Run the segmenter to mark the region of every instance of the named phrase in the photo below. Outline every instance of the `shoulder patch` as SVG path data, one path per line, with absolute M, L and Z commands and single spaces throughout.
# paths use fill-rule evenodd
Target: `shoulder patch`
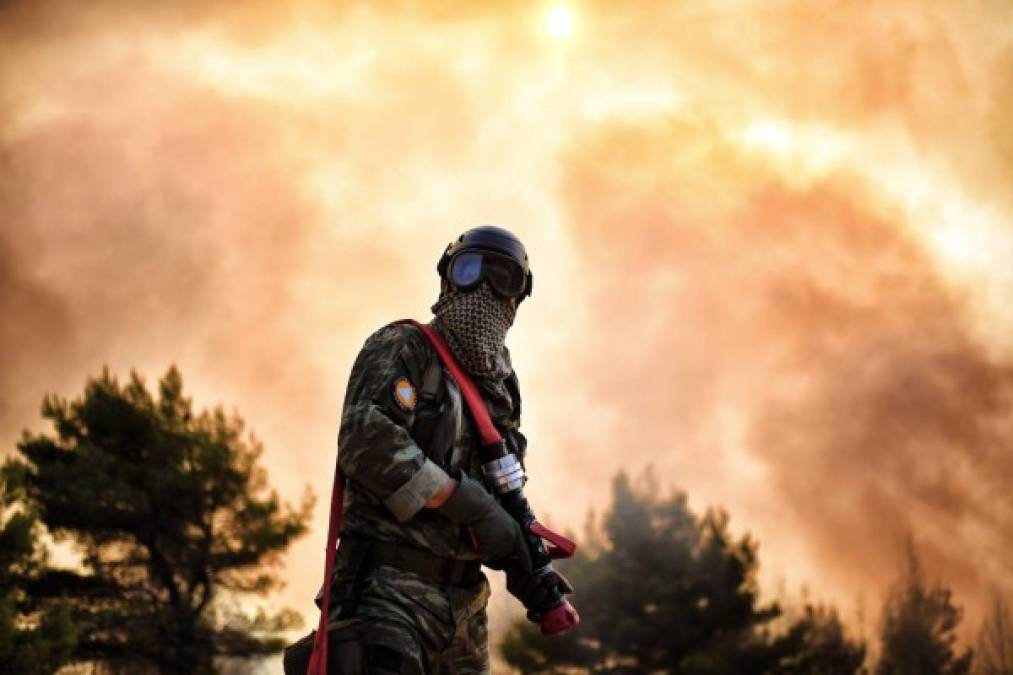
M 406 412 L 410 412 L 415 408 L 417 401 L 417 393 L 415 388 L 409 380 L 405 377 L 398 377 L 393 384 L 393 392 L 394 398 L 398 405 Z

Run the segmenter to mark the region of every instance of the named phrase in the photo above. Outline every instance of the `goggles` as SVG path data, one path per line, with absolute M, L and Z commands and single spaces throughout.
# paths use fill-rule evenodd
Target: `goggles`
M 466 250 L 454 256 L 450 261 L 447 278 L 456 288 L 466 291 L 477 287 L 483 280 L 487 281 L 494 292 L 502 297 L 509 298 L 520 298 L 528 288 L 528 275 L 518 263 L 510 257 L 487 251 Z

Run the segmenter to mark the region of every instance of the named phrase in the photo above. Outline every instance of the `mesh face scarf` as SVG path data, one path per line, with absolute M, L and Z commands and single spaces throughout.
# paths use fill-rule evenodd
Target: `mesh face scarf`
M 516 309 L 511 300 L 498 297 L 484 281 L 472 291 L 464 292 L 450 287 L 432 307 L 435 317 L 434 322 L 444 334 L 449 345 L 462 366 L 473 376 L 494 388 L 511 373 L 512 368 L 504 348 L 505 336 L 515 317 Z

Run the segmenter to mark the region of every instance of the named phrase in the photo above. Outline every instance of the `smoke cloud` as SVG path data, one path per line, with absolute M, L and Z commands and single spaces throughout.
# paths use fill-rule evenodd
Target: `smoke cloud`
M 841 595 L 884 586 L 896 572 L 892 562 L 906 537 L 913 536 L 933 570 L 958 588 L 964 598 L 982 597 L 986 583 L 1007 583 L 1013 552 L 1008 534 L 1013 505 L 1006 486 L 1013 471 L 1010 403 L 1013 392 L 1013 362 L 999 357 L 969 329 L 968 297 L 943 279 L 932 256 L 888 204 L 882 204 L 853 176 L 837 175 L 795 187 L 723 141 L 702 142 L 699 128 L 674 120 L 664 124 L 598 130 L 569 156 L 565 194 L 574 235 L 597 279 L 592 301 L 597 310 L 585 334 L 601 336 L 586 347 L 578 368 L 587 374 L 589 417 L 612 421 L 595 429 L 595 442 L 573 440 L 592 456 L 582 463 L 585 483 L 600 483 L 620 456 L 624 464 L 653 463 L 676 484 L 689 486 L 693 497 L 724 504 L 751 523 L 762 545 L 799 578 L 817 578 Z

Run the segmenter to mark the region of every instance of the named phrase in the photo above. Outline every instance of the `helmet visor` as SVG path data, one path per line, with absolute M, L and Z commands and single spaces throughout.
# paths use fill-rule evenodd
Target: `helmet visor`
M 509 257 L 489 252 L 472 250 L 460 253 L 451 260 L 448 278 L 454 286 L 462 290 L 471 290 L 483 280 L 488 281 L 492 289 L 500 296 L 510 298 L 519 297 L 526 289 L 526 276 L 522 267 L 515 261 Z

